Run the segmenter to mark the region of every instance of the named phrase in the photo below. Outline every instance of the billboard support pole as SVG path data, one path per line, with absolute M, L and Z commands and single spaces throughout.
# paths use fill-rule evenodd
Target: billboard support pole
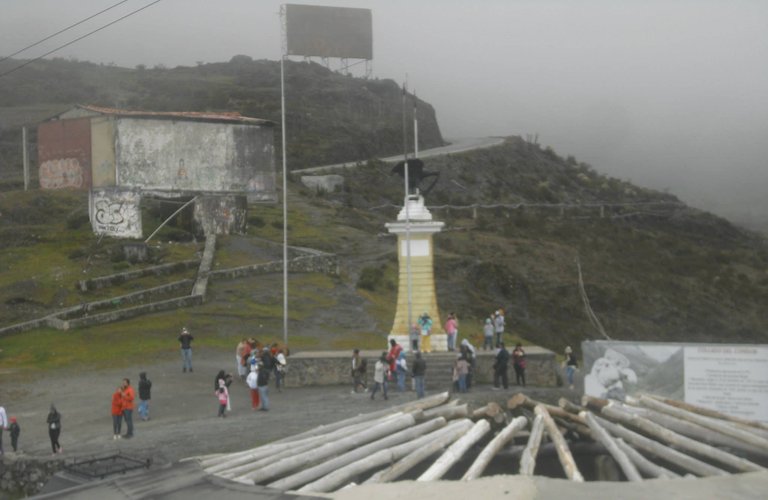
M 413 109 L 413 115 L 414 137 L 414 158 L 418 158 L 419 151 L 418 136 L 418 128 L 417 107 L 416 94 L 414 89 L 413 98 L 414 96 Z
M 286 130 L 285 82 L 284 62 L 286 55 L 285 45 L 281 51 L 280 69 L 281 79 L 281 108 L 282 138 L 281 142 L 282 150 L 282 180 L 283 202 L 283 341 L 286 351 L 288 347 L 288 237 L 287 183 Z M 285 26 L 284 21 L 283 12 L 284 6 L 281 9 L 281 27 Z

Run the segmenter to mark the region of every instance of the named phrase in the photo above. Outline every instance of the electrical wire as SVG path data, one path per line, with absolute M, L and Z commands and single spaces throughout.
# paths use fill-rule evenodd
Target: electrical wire
M 75 39 L 52 50 L 40 56 L 30 60 L 5 72 L 0 73 L 0 78 L 12 73 L 29 65 L 30 64 L 79 41 L 85 38 L 119 22 L 162 1 L 163 0 L 156 0 L 119 18 L 98 28 Z
M 121 0 L 121 1 L 109 7 L 63 29 L 21 49 L 7 56 L 0 59 L 0 63 L 15 56 L 52 38 L 91 19 L 116 7 L 128 1 L 129 0 Z

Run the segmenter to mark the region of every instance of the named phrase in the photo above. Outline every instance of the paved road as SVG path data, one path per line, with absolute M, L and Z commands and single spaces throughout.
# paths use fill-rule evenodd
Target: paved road
M 480 138 L 472 138 L 450 139 L 451 144 L 441 147 L 424 150 L 419 152 L 419 158 L 426 158 L 434 156 L 459 153 L 472 150 L 486 148 L 499 145 L 504 142 L 504 137 L 484 137 Z M 361 160 L 356 162 L 350 162 L 293 170 L 292 173 L 311 174 L 320 174 L 340 168 L 354 168 L 366 160 Z M 393 163 L 403 160 L 403 155 L 398 155 L 380 159 L 382 162 Z

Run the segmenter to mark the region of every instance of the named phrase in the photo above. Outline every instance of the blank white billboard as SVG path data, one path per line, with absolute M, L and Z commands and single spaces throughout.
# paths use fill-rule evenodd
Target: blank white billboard
M 369 9 L 286 4 L 285 8 L 286 18 L 287 50 L 288 55 L 362 59 L 372 60 L 373 56 L 372 41 L 372 15 Z

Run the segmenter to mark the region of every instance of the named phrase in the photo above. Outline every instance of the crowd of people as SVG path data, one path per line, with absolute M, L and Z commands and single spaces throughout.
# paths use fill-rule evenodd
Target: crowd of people
M 394 383 L 398 392 L 408 391 L 407 380 L 411 377 L 411 387 L 418 399 L 425 396 L 426 361 L 421 352 L 431 352 L 430 335 L 433 321 L 425 312 L 415 324 L 409 340 L 413 356 L 410 363 L 402 346 L 390 338 L 389 350 L 381 353 L 374 366 L 373 383 L 370 387 L 367 382 L 368 364 L 358 349 L 354 349 L 351 362 L 352 393 L 367 392 L 373 401 L 380 392 L 385 400 L 389 398 L 389 384 Z M 244 338 L 236 345 L 235 362 L 237 377 L 249 389 L 251 409 L 255 411 L 269 411 L 269 383 L 273 376 L 276 391 L 283 391 L 288 352 L 277 344 L 263 345 L 253 338 Z M 518 342 L 510 354 L 503 341 L 505 324 L 503 310 L 498 310 L 483 321 L 483 350 L 488 350 L 495 341 L 493 372 L 493 389 L 507 389 L 509 385 L 508 369 L 510 362 L 514 370 L 516 385 L 525 387 L 526 383 L 526 352 Z M 448 339 L 448 352 L 456 352 L 452 375 L 454 392 L 461 393 L 471 390 L 476 367 L 477 350 L 466 337 L 457 345 L 459 325 L 457 316 L 451 311 L 444 326 Z M 130 439 L 134 436 L 133 411 L 136 407 L 136 394 L 129 378 L 124 378 L 112 394 L 111 409 L 114 440 Z M 232 407 L 229 389 L 236 377 L 222 369 L 215 375 L 214 386 L 218 417 L 225 418 Z M 153 385 L 146 372 L 140 372 L 138 386 L 138 416 L 143 421 L 150 420 L 150 404 Z M 63 451 L 59 441 L 62 430 L 62 414 L 51 404 L 46 423 L 53 453 L 58 455 Z M 3 452 L 3 430 L 9 431 L 13 450 L 17 452 L 21 428 L 15 416 L 8 417 L 4 408 L 0 405 L 0 456 Z M 192 346 L 193 336 L 185 326 L 178 337 L 182 361 L 182 373 L 192 372 Z M 569 345 L 565 350 L 564 371 L 568 386 L 573 389 L 578 360 Z M 125 422 L 126 433 L 121 433 Z
M 382 352 L 375 364 L 373 372 L 373 386 L 369 389 L 365 377 L 367 369 L 367 361 L 361 357 L 359 349 L 354 349 L 351 363 L 352 393 L 369 391 L 372 400 L 380 391 L 384 399 L 388 399 L 388 391 L 390 383 L 395 383 L 398 391 L 405 391 L 407 376 L 411 377 L 413 389 L 419 398 L 424 397 L 424 380 L 426 372 L 426 362 L 421 353 L 431 352 L 432 320 L 427 312 L 423 312 L 412 326 L 408 337 L 410 349 L 413 353 L 413 367 L 409 369 L 406 353 L 401 345 L 391 338 L 388 352 Z M 493 389 L 509 388 L 508 368 L 511 361 L 515 376 L 515 383 L 519 386 L 526 387 L 526 353 L 521 343 L 517 343 L 510 354 L 503 341 L 506 327 L 503 309 L 499 309 L 483 320 L 483 350 L 495 350 L 493 368 Z M 454 391 L 460 393 L 467 392 L 472 386 L 476 366 L 477 350 L 465 337 L 457 347 L 457 343 L 459 328 L 458 318 L 454 312 L 450 312 L 444 325 L 448 352 L 457 352 L 453 367 L 452 379 Z M 569 375 L 568 379 L 570 385 L 573 377 Z
M 270 378 L 274 374 L 274 383 L 277 390 L 282 392 L 285 371 L 287 366 L 286 351 L 275 343 L 266 347 L 251 337 L 241 341 L 236 348 L 236 370 L 242 382 L 250 389 L 252 410 L 269 411 L 269 398 L 268 391 Z M 138 384 L 138 396 L 129 378 L 124 378 L 114 391 L 111 398 L 112 440 L 130 439 L 134 437 L 133 413 L 135 408 L 141 421 L 150 421 L 150 404 L 152 393 L 152 383 L 146 372 L 140 372 Z M 232 410 L 229 389 L 234 379 L 233 375 L 222 369 L 216 375 L 214 385 L 214 393 L 217 403 L 219 417 L 226 417 L 227 412 Z M 52 403 L 45 419 L 53 455 L 60 454 L 64 451 L 59 441 L 62 431 L 62 415 Z M 5 408 L 0 405 L 0 455 L 4 454 L 3 445 L 3 431 L 9 431 L 13 452 L 18 452 L 21 427 L 15 416 L 8 418 Z M 193 373 L 192 344 L 194 337 L 187 327 L 183 327 L 177 338 L 180 346 L 182 366 L 182 373 Z

